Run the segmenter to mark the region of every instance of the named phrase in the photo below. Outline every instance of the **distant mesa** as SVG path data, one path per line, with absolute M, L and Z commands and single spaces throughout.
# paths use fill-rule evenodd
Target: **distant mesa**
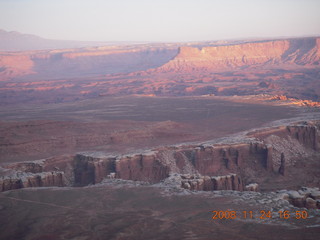
M 320 38 L 303 38 L 299 39 L 295 39 L 257 42 L 223 46 L 205 47 L 201 48 L 193 47 L 180 47 L 179 52 L 176 57 L 169 62 L 156 70 L 169 72 L 176 71 L 193 71 L 197 70 L 202 71 L 225 70 L 225 69 L 246 67 L 250 66 L 265 65 L 293 64 L 305 66 L 306 65 L 319 65 L 320 61 Z
M 279 95 L 285 95 L 289 98 L 314 101 L 303 103 L 303 106 L 316 106 L 320 100 L 319 70 L 320 64 L 320 38 L 315 37 L 290 39 L 247 41 L 212 42 L 184 43 L 161 43 L 130 45 L 110 45 L 90 47 L 61 49 L 8 52 L 0 52 L 0 81 L 2 85 L 0 89 L 0 104 L 5 104 L 29 101 L 52 102 L 74 101 L 102 96 L 140 95 L 159 96 L 197 96 L 202 95 L 235 96 L 266 94 L 270 96 Z M 29 43 L 39 46 L 43 43 L 54 43 L 31 35 L 0 31 L 0 48 L 10 41 L 12 49 L 19 49 L 17 44 L 24 42 L 23 49 L 30 47 Z

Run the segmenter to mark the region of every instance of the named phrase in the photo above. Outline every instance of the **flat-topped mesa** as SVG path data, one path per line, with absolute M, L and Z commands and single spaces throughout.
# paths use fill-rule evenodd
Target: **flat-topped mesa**
M 9 81 L 16 78 L 20 79 L 32 74 L 33 79 L 44 79 L 48 80 L 56 79 L 57 76 L 73 77 L 96 76 L 103 74 L 127 73 L 139 71 L 145 71 L 162 65 L 168 62 L 177 52 L 177 47 L 171 46 L 157 46 L 145 45 L 147 46 L 121 47 L 89 48 L 75 49 L 49 50 L 18 52 L 0 52 L 0 81 Z
M 207 47 L 200 48 L 194 47 L 180 47 L 179 51 L 176 57 L 166 64 L 155 70 L 158 72 L 190 71 L 221 70 L 240 67 L 251 66 L 260 66 L 264 65 L 285 64 L 312 65 L 319 65 L 320 57 L 320 38 L 307 38 L 303 39 L 281 40 L 273 41 L 257 42 L 234 45 Z
M 101 182 L 104 178 L 113 177 L 126 180 L 143 181 L 151 183 L 157 183 L 167 178 L 171 173 L 182 174 L 200 174 L 212 177 L 219 175 L 227 176 L 231 173 L 241 174 L 243 169 L 252 168 L 257 172 L 270 172 L 272 163 L 269 163 L 271 154 L 270 150 L 262 144 L 258 143 L 246 143 L 242 144 L 233 144 L 229 145 L 198 147 L 199 146 L 171 147 L 147 152 L 121 156 L 104 156 L 96 157 L 84 154 L 77 154 L 74 158 L 73 162 L 74 170 L 74 186 L 84 186 L 90 184 L 95 184 Z M 219 189 L 242 190 L 243 188 L 237 185 L 236 187 L 225 187 L 226 184 L 217 185 L 215 188 L 214 185 L 206 189 Z M 213 185 L 216 179 L 212 179 Z M 252 166 L 252 161 L 256 162 Z M 242 180 L 238 184 L 242 185 Z M 233 186 L 231 182 L 228 186 Z

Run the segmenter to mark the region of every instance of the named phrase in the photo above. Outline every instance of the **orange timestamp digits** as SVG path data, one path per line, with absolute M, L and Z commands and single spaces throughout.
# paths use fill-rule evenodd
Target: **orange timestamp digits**
M 308 212 L 304 210 L 305 211 L 295 211 L 293 214 L 295 219 L 307 219 L 308 215 Z M 291 213 L 288 211 L 279 211 L 279 217 L 285 219 L 290 219 L 288 218 L 292 217 L 292 213 Z
M 228 211 L 212 211 L 213 214 L 212 219 L 236 219 L 237 217 L 237 212 L 235 211 L 230 211 L 226 210 Z
M 213 210 L 215 211 L 211 211 L 213 215 L 212 214 L 212 219 L 214 220 L 221 219 L 219 220 L 226 219 L 261 219 L 261 220 L 273 218 L 275 213 L 268 211 L 263 210 L 259 211 L 256 215 L 253 211 L 241 211 L 227 210 L 223 211 Z M 296 211 L 292 213 L 288 211 L 279 211 L 277 216 L 281 219 L 287 219 L 291 218 L 298 219 L 307 219 L 308 217 L 308 212 L 306 211 Z

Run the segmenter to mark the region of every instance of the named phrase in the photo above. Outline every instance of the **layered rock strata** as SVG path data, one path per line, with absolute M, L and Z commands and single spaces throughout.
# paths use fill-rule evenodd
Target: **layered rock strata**
M 187 71 L 203 71 L 222 70 L 247 66 L 257 66 L 265 65 L 269 66 L 282 64 L 309 65 L 319 65 L 320 57 L 320 38 L 305 38 L 301 39 L 280 40 L 246 43 L 233 45 L 219 46 L 210 46 L 201 48 L 193 47 L 180 47 L 177 56 L 167 63 L 156 70 L 160 72 Z
M 276 175 L 286 178 L 286 170 L 298 161 L 301 156 L 301 149 L 306 152 L 310 150 L 314 152 L 318 150 L 319 140 L 318 121 L 287 126 L 271 128 L 250 133 L 248 138 L 239 139 L 235 142 L 223 140 L 222 142 L 206 143 L 199 145 L 186 145 L 165 147 L 150 151 L 128 155 L 111 156 L 95 153 L 84 153 L 57 159 L 50 159 L 27 162 L 16 163 L 8 165 L 2 170 L 1 191 L 26 187 L 57 186 L 83 186 L 100 183 L 104 178 L 120 178 L 126 180 L 143 181 L 151 183 L 156 183 L 168 178 L 170 174 L 175 173 L 181 175 L 181 187 L 192 190 L 237 190 L 242 191 L 246 184 L 254 182 L 260 185 L 261 179 Z M 248 185 L 244 190 L 257 191 L 257 186 Z M 281 142 L 290 145 L 279 146 Z M 308 199 L 308 205 L 312 204 L 312 200 Z
M 4 191 L 22 188 L 37 187 L 49 187 L 54 186 L 61 187 L 66 186 L 67 182 L 64 176 L 64 172 L 60 171 L 56 171 L 54 172 L 43 172 L 34 174 L 32 173 L 15 172 L 10 174 L 10 176 L 5 176 L 0 178 L 0 192 Z
M 217 176 L 213 177 L 197 175 L 181 175 L 182 180 L 181 183 L 181 187 L 187 189 L 191 190 L 204 191 L 225 190 L 229 190 L 242 191 L 243 189 L 243 184 L 241 178 L 239 177 L 235 174 L 228 174 L 230 175 L 222 176 Z

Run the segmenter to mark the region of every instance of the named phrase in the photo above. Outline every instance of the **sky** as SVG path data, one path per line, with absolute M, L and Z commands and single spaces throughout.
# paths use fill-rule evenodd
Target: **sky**
M 170 42 L 203 41 L 231 39 L 256 38 L 312 36 L 320 36 L 320 0 L 0 0 L 0 29 L 37 35 L 45 38 L 67 40 L 100 41 L 135 41 Z

